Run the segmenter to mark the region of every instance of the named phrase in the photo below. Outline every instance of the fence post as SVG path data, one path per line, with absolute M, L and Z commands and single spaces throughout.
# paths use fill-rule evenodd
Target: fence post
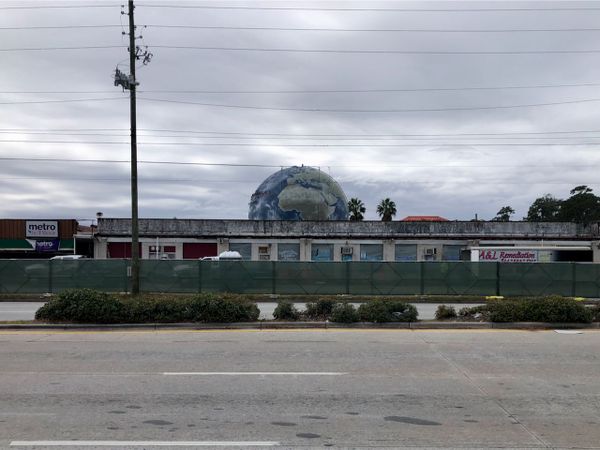
M 346 267 L 345 274 L 345 292 L 348 296 L 350 293 L 350 266 L 352 263 L 348 261 L 345 262 Z
M 277 285 L 276 284 L 276 263 L 277 262 L 273 261 L 271 263 L 271 286 L 273 296 L 275 294 L 276 294 Z
M 48 291 L 49 293 L 53 293 L 53 269 L 52 271 L 53 265 L 53 261 L 51 261 L 50 259 L 47 261 L 49 266 L 48 273 Z
M 578 263 L 572 262 L 572 279 L 571 292 L 571 296 L 574 297 L 576 296 L 576 264 Z
M 198 293 L 202 293 L 202 261 L 200 260 L 197 261 L 198 267 Z
M 425 291 L 424 269 L 424 267 L 425 262 L 423 261 L 422 261 L 419 263 L 420 267 L 419 265 L 420 271 L 419 269 L 420 277 L 420 295 L 424 295 Z
M 123 259 L 124 269 L 124 292 L 126 293 L 130 293 L 129 284 L 129 276 L 131 268 L 129 264 L 129 260 L 125 259 Z
M 500 296 L 500 261 L 496 262 L 496 283 L 495 294 L 496 296 Z M 480 261 L 478 264 L 482 264 Z

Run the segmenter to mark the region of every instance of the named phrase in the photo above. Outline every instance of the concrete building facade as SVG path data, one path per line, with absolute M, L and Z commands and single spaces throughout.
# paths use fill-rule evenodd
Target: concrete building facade
M 597 224 L 514 222 L 454 221 L 435 222 L 323 221 L 202 220 L 197 219 L 140 219 L 140 247 L 142 259 L 196 259 L 207 256 L 215 256 L 224 251 L 236 250 L 247 260 L 262 261 L 453 261 L 468 260 L 514 262 L 544 262 L 563 261 L 600 262 L 600 231 Z M 111 218 L 99 218 L 94 248 L 95 259 L 131 257 L 131 228 L 129 219 Z

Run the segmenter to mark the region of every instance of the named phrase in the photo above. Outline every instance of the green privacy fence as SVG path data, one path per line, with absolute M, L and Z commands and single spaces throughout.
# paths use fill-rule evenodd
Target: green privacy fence
M 504 263 L 454 262 L 300 262 L 201 261 L 193 260 L 162 261 L 142 260 L 141 265 L 141 290 L 145 292 L 220 292 L 290 294 L 427 295 L 546 295 L 555 294 L 567 296 L 600 297 L 600 264 L 580 263 Z M 55 293 L 68 288 L 90 288 L 111 292 L 126 292 L 130 289 L 129 260 L 91 260 L 0 260 L 0 293 Z

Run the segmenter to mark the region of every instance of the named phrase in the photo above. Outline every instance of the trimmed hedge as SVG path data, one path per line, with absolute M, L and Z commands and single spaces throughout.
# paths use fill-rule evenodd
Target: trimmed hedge
M 213 294 L 202 294 L 187 298 L 176 298 L 162 297 L 156 298 L 134 297 L 119 299 L 108 294 L 88 289 L 78 289 L 65 291 L 53 298 L 38 310 L 35 316 L 36 320 L 52 322 L 99 323 L 150 323 L 159 322 L 163 323 L 182 322 L 228 322 L 257 321 L 259 314 L 259 310 L 256 304 L 247 300 L 223 298 Z
M 337 303 L 333 308 L 330 318 L 331 322 L 344 323 L 353 323 L 359 321 L 359 315 L 356 309 L 353 304 L 347 303 Z
M 600 322 L 600 303 L 598 303 L 592 308 L 593 320 L 593 321 L 598 322 Z
M 306 317 L 310 319 L 314 319 L 327 320 L 331 316 L 333 309 L 337 302 L 336 300 L 326 298 L 322 298 L 317 300 L 316 302 L 310 302 L 306 304 L 306 309 L 305 313 Z
M 362 304 L 358 309 L 359 318 L 362 321 L 382 323 L 387 322 L 411 322 L 417 320 L 418 314 L 416 307 L 414 305 L 404 302 L 399 301 L 381 300 L 378 299 L 371 302 Z
M 276 320 L 280 320 L 295 321 L 299 319 L 301 315 L 300 313 L 294 305 L 294 304 L 286 300 L 283 300 L 278 302 L 277 306 L 274 311 L 273 315 Z
M 127 316 L 126 308 L 124 304 L 114 297 L 108 294 L 88 289 L 75 289 L 71 290 L 66 290 L 57 296 L 53 298 L 35 312 L 35 320 L 56 321 L 65 321 L 81 323 L 117 323 L 122 321 L 122 318 Z
M 54 322 L 95 323 L 150 323 L 191 322 L 237 322 L 258 320 L 259 310 L 255 303 L 244 298 L 213 294 L 202 294 L 186 297 L 169 296 L 155 297 L 144 296 L 119 298 L 112 295 L 88 289 L 65 290 L 36 311 L 35 320 Z M 573 299 L 554 296 L 542 298 L 529 298 L 494 300 L 485 305 L 461 309 L 457 314 L 463 320 L 489 320 L 493 322 L 555 322 L 588 323 L 594 320 L 600 320 L 600 304 L 589 308 Z M 328 299 L 320 299 L 316 302 L 307 304 L 307 310 L 304 316 L 311 319 L 348 323 L 359 321 L 374 322 L 403 322 L 416 321 L 418 316 L 416 307 L 403 301 L 377 299 L 363 304 L 356 310 L 353 305 Z M 297 320 L 303 316 L 290 302 L 281 301 L 274 312 L 275 318 L 281 320 Z M 454 308 L 441 305 L 436 312 L 437 320 L 457 317 Z
M 453 319 L 457 317 L 456 309 L 452 306 L 448 306 L 443 304 L 438 306 L 436 310 L 435 315 L 436 320 L 442 320 Z
M 492 322 L 517 322 L 521 321 L 542 322 L 556 322 L 589 323 L 593 318 L 593 311 L 573 299 L 556 296 L 541 298 L 524 298 L 517 300 L 497 300 L 490 302 L 487 306 L 489 318 Z

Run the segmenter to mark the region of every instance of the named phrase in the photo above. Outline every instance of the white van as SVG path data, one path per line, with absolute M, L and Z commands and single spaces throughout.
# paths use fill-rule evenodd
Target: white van
M 62 255 L 51 257 L 50 260 L 73 260 L 84 259 L 87 257 L 83 255 L 76 255 L 70 254 L 72 255 Z
M 200 260 L 205 261 L 241 261 L 242 257 L 240 253 L 236 251 L 225 251 L 221 253 L 220 252 L 219 256 L 213 256 L 200 258 Z

